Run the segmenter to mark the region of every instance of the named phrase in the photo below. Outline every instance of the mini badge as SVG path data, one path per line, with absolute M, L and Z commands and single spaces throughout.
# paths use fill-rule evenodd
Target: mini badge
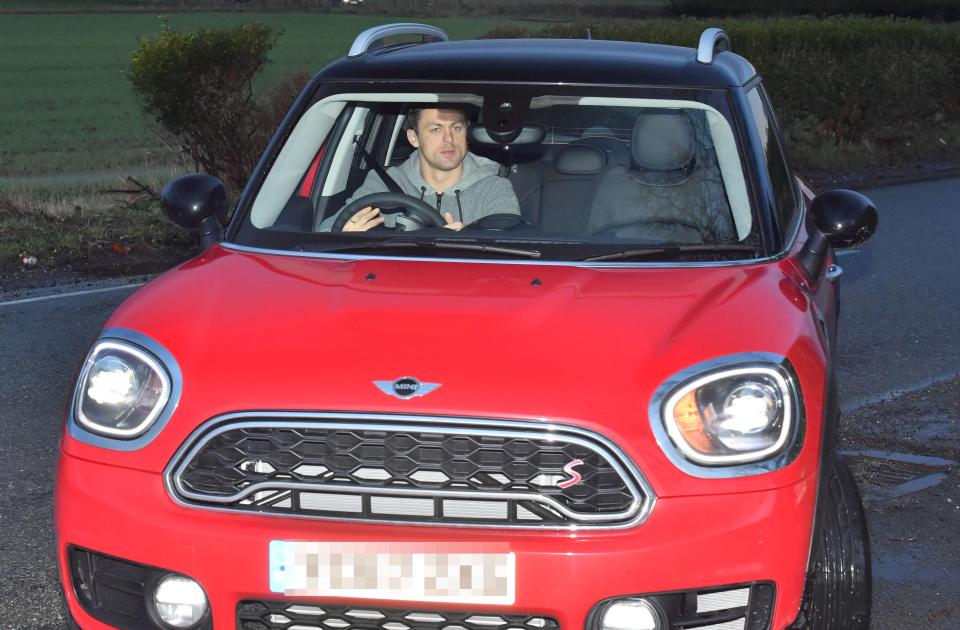
M 392 381 L 374 381 L 374 383 L 380 390 L 389 395 L 402 399 L 409 399 L 414 397 L 423 396 L 433 391 L 442 385 L 438 383 L 426 383 L 412 377 L 402 377 Z

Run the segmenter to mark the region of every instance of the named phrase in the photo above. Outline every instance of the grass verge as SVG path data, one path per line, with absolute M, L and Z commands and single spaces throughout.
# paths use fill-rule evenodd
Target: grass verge
M 60 196 L 54 193 L 42 201 L 37 197 L 18 197 L 9 193 L 0 193 L 0 274 L 26 270 L 68 270 L 90 275 L 119 275 L 160 271 L 196 252 L 198 244 L 194 235 L 171 224 L 163 215 L 155 201 L 143 198 L 106 207 L 97 207 L 89 202 L 95 197 L 78 195 Z M 25 210 L 18 205 L 31 200 L 46 209 Z M 78 203 L 70 209 L 70 204 L 79 200 L 88 204 L 86 209 Z
M 141 106 L 123 73 L 141 35 L 158 33 L 164 23 L 174 30 L 188 31 L 203 28 L 229 28 L 258 21 L 283 31 L 258 82 L 257 90 L 268 90 L 292 73 L 314 74 L 330 62 L 346 54 L 355 36 L 371 26 L 404 19 L 369 15 L 337 15 L 322 13 L 189 13 L 155 14 L 4 14 L 0 20 L 0 176 L 0 180 L 37 175 L 117 172 L 142 167 L 144 160 L 154 163 L 170 159 L 170 153 L 156 133 L 154 123 L 143 115 Z M 496 19 L 440 19 L 428 21 L 446 30 L 453 39 L 473 38 L 499 24 Z

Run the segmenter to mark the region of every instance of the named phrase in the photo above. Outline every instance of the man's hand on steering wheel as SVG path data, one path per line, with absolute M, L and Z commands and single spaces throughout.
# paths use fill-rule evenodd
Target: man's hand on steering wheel
M 354 214 L 343 227 L 342 231 L 347 232 L 367 231 L 379 225 L 384 223 L 384 219 L 379 208 L 367 206 Z
M 453 220 L 452 214 L 448 212 L 441 216 L 439 212 L 428 204 L 414 197 L 398 192 L 382 192 L 365 195 L 353 201 L 344 208 L 332 227 L 330 231 L 357 232 L 366 231 L 384 223 L 384 218 L 381 213 L 380 205 L 390 208 L 402 207 L 405 215 L 423 227 L 443 227 L 458 231 L 464 227 L 461 222 Z
M 401 208 L 406 219 L 414 224 L 416 229 L 427 227 L 441 227 L 450 222 L 435 209 L 427 203 L 415 197 L 399 192 L 387 191 L 365 195 L 354 200 L 342 209 L 330 229 L 332 232 L 349 231 L 365 231 L 383 222 L 380 208 Z
M 463 222 L 453 220 L 453 216 L 451 212 L 447 212 L 443 215 L 447 222 L 443 227 L 453 230 L 457 231 L 461 230 L 464 226 Z
M 384 223 L 384 219 L 379 208 L 368 206 L 358 211 L 344 226 L 342 231 L 347 232 L 351 232 L 366 231 Z M 454 221 L 452 213 L 448 212 L 443 214 L 447 222 L 443 227 L 457 231 L 461 230 L 465 225 L 459 221 Z

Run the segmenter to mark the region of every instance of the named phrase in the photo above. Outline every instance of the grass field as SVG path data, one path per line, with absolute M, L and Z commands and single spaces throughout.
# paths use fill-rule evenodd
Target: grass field
M 168 163 L 170 158 L 144 118 L 139 104 L 122 72 L 141 35 L 155 33 L 162 27 L 160 17 L 150 14 L 89 14 L 0 14 L 0 188 L 21 188 L 48 185 L 64 187 L 91 180 L 90 175 L 149 171 Z M 224 28 L 257 21 L 281 28 L 284 32 L 271 54 L 272 63 L 265 69 L 262 83 L 266 86 L 287 74 L 300 70 L 311 74 L 345 53 L 358 32 L 389 20 L 376 16 L 297 13 L 174 13 L 165 18 L 173 29 Z M 491 19 L 440 19 L 431 21 L 455 39 L 471 38 L 485 32 L 498 23 Z

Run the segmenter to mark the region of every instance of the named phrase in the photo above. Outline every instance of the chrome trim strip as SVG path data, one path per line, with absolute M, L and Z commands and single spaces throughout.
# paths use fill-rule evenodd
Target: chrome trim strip
M 455 258 L 394 256 L 358 254 L 311 252 L 303 252 L 252 247 L 229 242 L 221 242 L 217 245 L 226 249 L 244 253 L 274 255 L 303 258 L 339 260 L 372 260 L 485 264 L 551 266 L 600 269 L 633 268 L 677 268 L 732 267 L 775 262 L 786 256 L 790 252 L 782 251 L 767 257 L 725 261 L 693 262 L 676 261 L 670 262 L 598 262 L 490 259 L 482 258 Z
M 697 52 L 697 59 L 698 63 L 709 65 L 713 63 L 716 53 L 731 50 L 730 40 L 727 34 L 721 28 L 708 28 L 703 31 L 699 40 Z
M 272 516 L 386 524 L 421 525 L 445 527 L 492 527 L 543 530 L 548 529 L 620 529 L 639 525 L 648 517 L 656 501 L 656 495 L 637 467 L 621 449 L 602 435 L 575 426 L 521 421 L 440 416 L 424 416 L 374 413 L 292 412 L 232 412 L 213 418 L 194 430 L 174 454 L 164 471 L 164 483 L 171 499 L 183 507 L 231 512 L 253 516 Z M 549 497 L 531 493 L 434 490 L 414 490 L 399 488 L 361 486 L 352 488 L 336 485 L 289 482 L 270 482 L 252 485 L 229 497 L 213 497 L 184 490 L 180 478 L 185 467 L 210 439 L 227 431 L 242 428 L 270 426 L 288 428 L 338 428 L 389 431 L 414 431 L 474 435 L 481 427 L 487 434 L 532 439 L 558 440 L 585 447 L 602 456 L 621 477 L 634 499 L 629 509 L 615 514 L 577 514 Z M 467 499 L 498 500 L 533 500 L 578 521 L 561 524 L 529 524 L 399 521 L 318 515 L 275 513 L 201 506 L 182 500 L 180 495 L 208 502 L 233 502 L 263 489 L 295 489 L 353 494 L 420 496 L 448 496 Z M 604 520 L 631 519 L 611 525 L 602 525 Z
M 674 465 L 685 473 L 698 478 L 711 479 L 744 477 L 761 474 L 783 468 L 794 460 L 799 452 L 805 432 L 805 420 L 800 388 L 785 356 L 763 352 L 751 352 L 718 357 L 692 366 L 673 375 L 657 388 L 648 407 L 648 417 L 657 442 L 663 451 Z M 684 456 L 682 448 L 674 442 L 669 433 L 664 416 L 667 401 L 682 387 L 712 372 L 751 367 L 769 369 L 776 368 L 791 391 L 791 414 L 794 421 L 782 449 L 768 460 L 730 465 L 700 465 Z
M 445 32 L 439 28 L 423 24 L 413 23 L 393 23 L 370 28 L 360 33 L 355 39 L 348 53 L 347 57 L 356 57 L 368 51 L 376 45 L 378 41 L 391 36 L 412 35 L 424 36 L 426 42 L 428 38 L 437 41 L 446 41 L 450 40 Z

